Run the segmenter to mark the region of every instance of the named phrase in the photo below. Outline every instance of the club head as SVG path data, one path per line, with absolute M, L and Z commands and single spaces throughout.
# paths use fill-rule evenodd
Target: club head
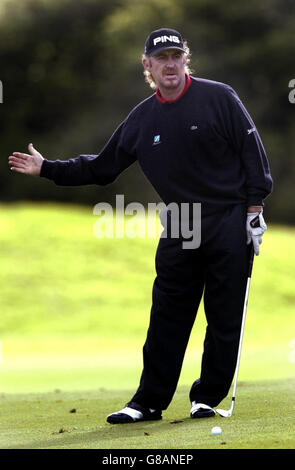
M 225 417 L 227 418 L 232 416 L 232 410 L 228 410 L 216 409 L 216 411 L 221 417 Z

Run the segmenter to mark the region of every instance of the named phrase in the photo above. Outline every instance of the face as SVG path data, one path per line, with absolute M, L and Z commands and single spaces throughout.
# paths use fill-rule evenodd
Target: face
M 153 76 L 154 80 L 159 88 L 165 90 L 171 90 L 181 88 L 185 82 L 185 73 L 186 57 L 183 52 L 176 49 L 170 49 L 161 51 L 155 55 L 143 60 L 143 64 L 146 70 L 148 70 Z

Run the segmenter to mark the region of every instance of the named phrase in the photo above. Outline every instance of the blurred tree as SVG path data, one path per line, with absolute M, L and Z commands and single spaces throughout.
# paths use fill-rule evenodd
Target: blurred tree
M 295 17 L 295 4 L 293 0 L 276 0 L 239 2 L 232 0 L 223 3 L 216 0 L 94 0 L 51 0 L 26 0 L 20 4 L 13 0 L 7 0 L 0 13 L 0 78 L 3 83 L 4 103 L 0 105 L 1 152 L 0 166 L 2 199 L 53 199 L 92 203 L 102 200 L 113 202 L 115 193 L 126 193 L 126 200 L 150 201 L 159 199 L 135 163 L 110 187 L 59 188 L 47 181 L 31 180 L 20 175 L 9 175 L 7 167 L 7 157 L 13 150 L 23 150 L 30 141 L 48 158 L 69 158 L 80 153 L 97 153 L 120 122 L 136 104 L 153 92 L 143 80 L 141 60 L 145 39 L 151 30 L 164 26 L 178 28 L 189 42 L 192 53 L 192 66 L 195 75 L 228 83 L 235 89 L 251 114 L 259 130 L 269 156 L 275 184 L 274 191 L 266 206 L 268 220 L 287 223 L 295 223 L 293 188 L 295 181 L 295 167 L 293 157 L 295 146 L 294 120 L 295 106 L 288 101 L 289 82 L 295 75 L 293 60 L 295 49 L 294 35 Z
M 1 79 L 4 85 L 4 102 L 1 106 L 0 126 L 1 130 L 1 175 L 5 178 L 0 190 L 1 198 L 6 200 L 22 198 L 49 199 L 59 199 L 85 201 L 89 200 L 89 188 L 72 189 L 58 188 L 44 180 L 35 180 L 33 185 L 30 178 L 24 178 L 20 175 L 11 175 L 7 178 L 7 155 L 14 150 L 26 151 L 27 145 L 31 141 L 48 158 L 69 158 L 83 152 L 97 153 L 105 142 L 114 123 L 119 124 L 120 120 L 108 117 L 108 111 L 101 108 L 101 101 L 105 92 L 105 84 L 109 78 L 103 65 L 106 48 L 102 31 L 102 24 L 105 18 L 116 6 L 117 2 L 105 0 L 88 0 L 78 1 L 66 0 L 62 2 L 54 1 L 27 0 L 20 5 L 14 1 L 8 1 L 0 19 L 0 61 Z M 95 193 L 95 187 L 91 189 L 93 198 Z

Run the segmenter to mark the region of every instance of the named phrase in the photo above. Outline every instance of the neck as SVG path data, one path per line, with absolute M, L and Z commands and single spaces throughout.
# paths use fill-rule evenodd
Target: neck
M 162 87 L 159 85 L 158 89 L 161 97 L 166 101 L 172 101 L 177 99 L 177 98 L 182 92 L 186 85 L 186 76 L 184 73 L 183 76 L 177 88 L 169 89 L 171 88 Z
M 183 87 L 181 92 L 174 98 L 166 99 L 162 96 L 159 88 L 157 88 L 156 92 L 156 96 L 159 101 L 163 103 L 172 103 L 176 101 L 182 97 L 186 92 L 188 88 L 189 88 L 192 81 L 189 75 L 185 74 L 185 82 L 184 87 Z

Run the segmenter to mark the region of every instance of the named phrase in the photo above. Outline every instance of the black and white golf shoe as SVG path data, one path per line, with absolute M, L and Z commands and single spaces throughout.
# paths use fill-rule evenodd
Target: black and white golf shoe
M 212 417 L 216 415 L 216 413 L 214 409 L 207 405 L 202 403 L 197 403 L 194 401 L 193 400 L 192 405 L 190 415 L 192 419 L 199 418 Z
M 144 408 L 136 403 L 132 402 L 126 404 L 125 408 L 124 408 L 117 412 L 111 414 L 107 416 L 107 422 L 111 424 L 116 424 L 131 423 L 141 421 L 145 421 L 158 420 L 162 419 L 161 410 L 155 410 Z

